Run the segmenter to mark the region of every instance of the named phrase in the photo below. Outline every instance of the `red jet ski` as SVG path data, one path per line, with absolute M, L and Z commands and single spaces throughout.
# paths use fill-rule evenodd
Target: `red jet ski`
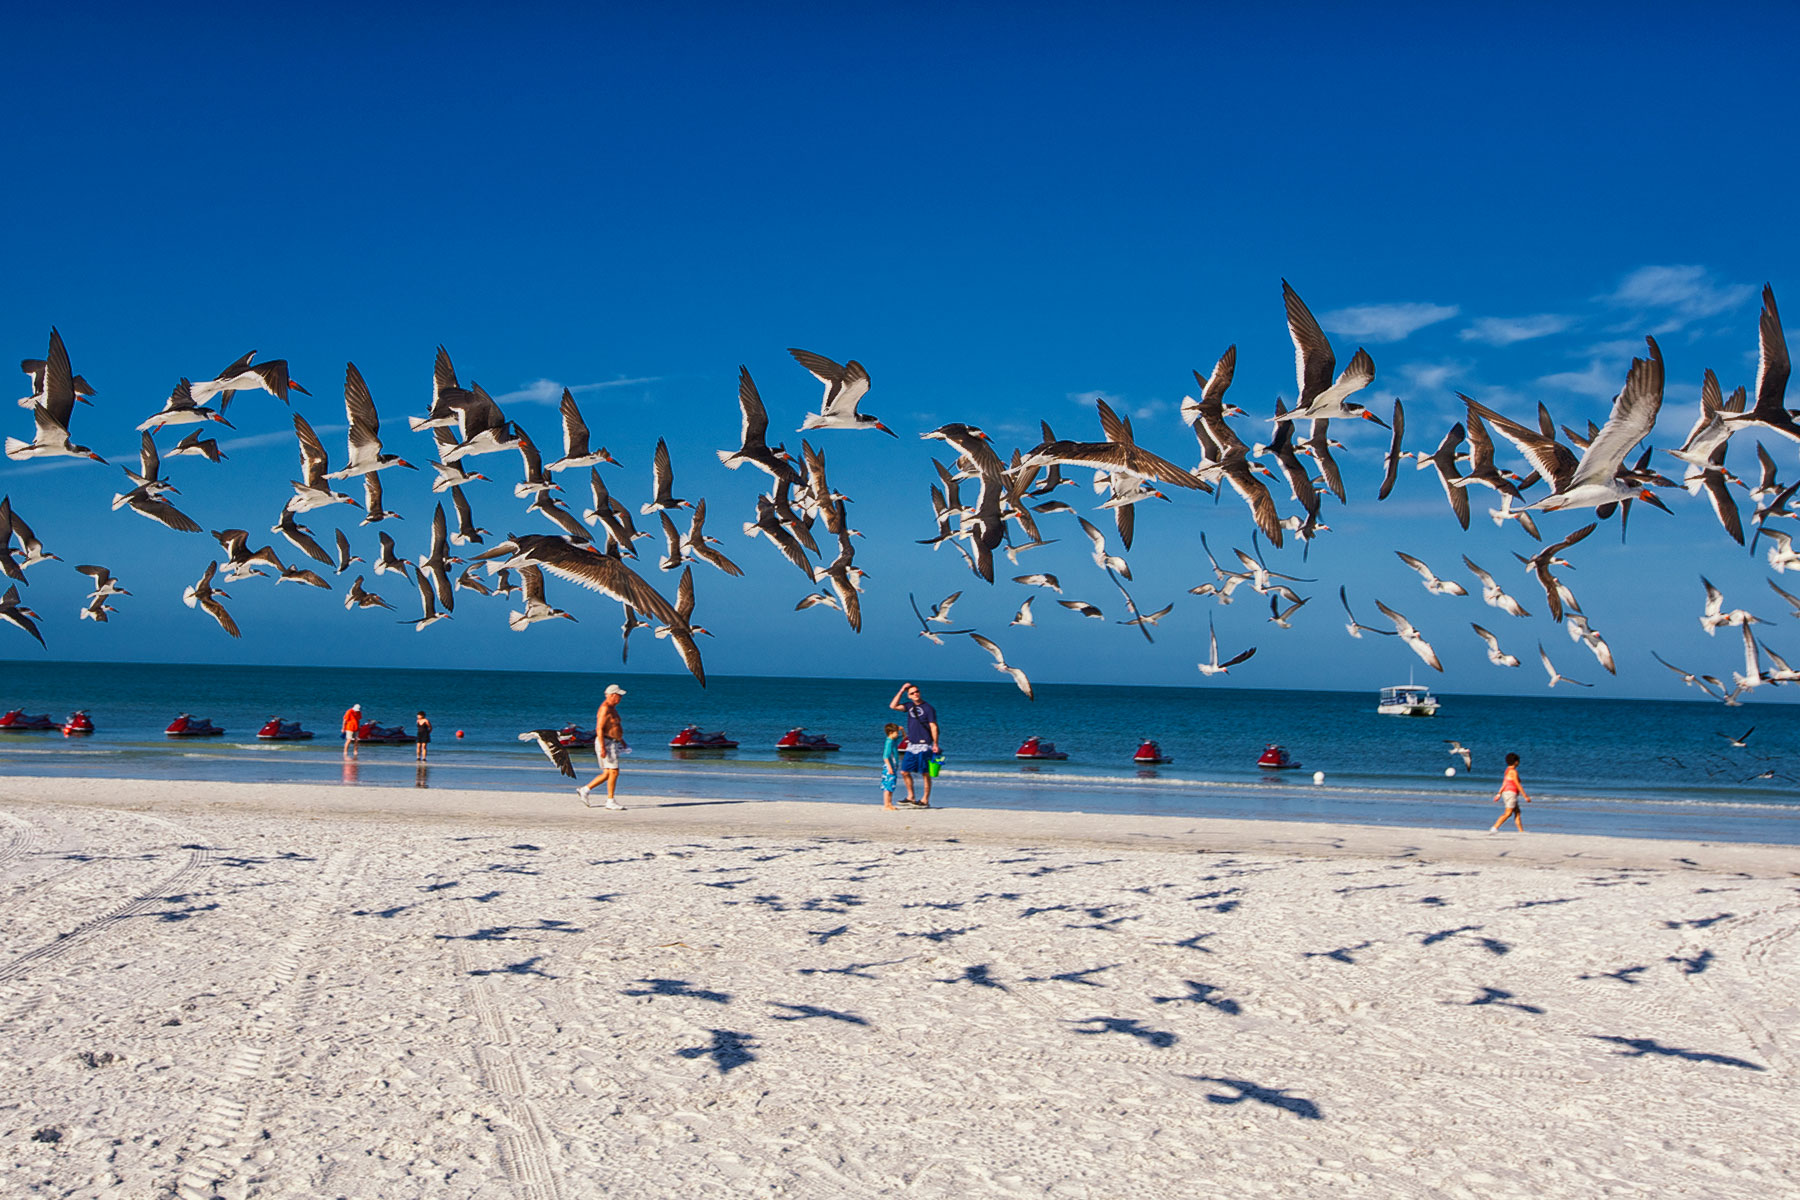
M 1026 739 L 1015 753 L 1015 757 L 1021 759 L 1054 760 L 1066 760 L 1068 756 L 1067 752 L 1058 751 L 1053 743 L 1044 741 L 1035 735 Z
M 739 743 L 728 738 L 723 732 L 703 733 L 698 725 L 689 725 L 672 737 L 668 744 L 673 749 L 733 749 L 738 747 Z
M 183 712 L 166 728 L 165 735 L 171 737 L 196 737 L 222 735 L 226 730 L 213 724 L 210 719 L 194 718 Z
M 383 726 L 373 721 L 366 721 L 360 727 L 357 734 L 358 743 L 381 744 L 391 744 L 412 743 L 416 741 L 415 735 L 409 733 L 401 726 L 389 727 Z
M 803 728 L 795 728 L 788 731 L 775 745 L 776 751 L 803 752 L 813 752 L 836 751 L 840 749 L 839 745 L 830 741 L 822 735 L 805 735 Z
M 72 736 L 91 735 L 96 731 L 93 723 L 85 710 L 77 710 L 61 727 L 61 731 L 65 737 Z
M 58 725 L 48 714 L 28 715 L 21 710 L 15 709 L 0 716 L 0 731 L 46 731 L 58 729 Z
M 1285 748 L 1273 743 L 1268 743 L 1257 761 L 1257 766 L 1264 769 L 1276 770 L 1297 769 L 1303 765 L 1298 761 L 1292 759 Z
M 1140 745 L 1134 755 L 1134 762 L 1148 765 L 1172 763 L 1172 758 L 1163 754 L 1158 743 L 1154 740 L 1146 739 Z
M 591 747 L 596 740 L 597 730 L 585 730 L 571 723 L 558 732 L 558 742 L 562 747 L 584 748 Z
M 282 741 L 305 740 L 313 738 L 314 734 L 303 729 L 299 721 L 291 722 L 284 721 L 277 717 L 271 717 L 267 723 L 260 729 L 257 735 L 260 740 Z

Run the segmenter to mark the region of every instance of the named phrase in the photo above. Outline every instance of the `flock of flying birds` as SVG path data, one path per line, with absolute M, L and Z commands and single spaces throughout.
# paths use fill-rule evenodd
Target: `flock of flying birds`
M 1289 585 L 1311 581 L 1271 570 L 1259 543 L 1320 537 L 1324 495 L 1347 500 L 1329 423 L 1364 419 L 1391 430 L 1377 501 L 1390 495 L 1403 459 L 1436 474 L 1455 519 L 1468 530 L 1474 486 L 1494 493 L 1493 521 L 1542 544 L 1535 514 L 1590 509 L 1596 520 L 1519 560 L 1542 591 L 1548 615 L 1614 673 L 1613 653 L 1557 570 L 1572 565 L 1564 555 L 1616 514 L 1622 531 L 1634 502 L 1668 510 L 1657 491 L 1678 488 L 1706 496 L 1726 535 L 1745 545 L 1745 522 L 1732 488 L 1748 492 L 1755 537 L 1769 539 L 1768 563 L 1777 574 L 1800 564 L 1792 537 L 1767 523 L 1800 515 L 1760 435 L 1800 442 L 1800 425 L 1784 403 L 1790 361 L 1772 290 L 1764 288 L 1754 403 L 1741 387 L 1728 398 L 1709 368 L 1691 433 L 1667 455 L 1682 467 L 1678 481 L 1657 471 L 1648 441 L 1664 401 L 1664 363 L 1654 338 L 1632 363 L 1604 426 L 1561 430 L 1541 403 L 1534 424 L 1513 420 L 1460 393 L 1467 414 L 1429 451 L 1402 450 L 1406 416 L 1397 398 L 1387 421 L 1354 399 L 1374 382 L 1375 361 L 1360 347 L 1340 373 L 1330 342 L 1298 294 L 1283 280 L 1287 325 L 1295 349 L 1298 396 L 1292 408 L 1277 398 L 1268 431 L 1246 440 L 1229 421 L 1247 413 L 1225 400 L 1237 363 L 1231 346 L 1180 409 L 1202 455 L 1191 470 L 1137 443 L 1131 423 L 1098 400 L 1099 441 L 1063 440 L 1044 422 L 1040 444 L 1004 459 L 981 427 L 954 421 L 919 435 L 955 451 L 928 488 L 937 531 L 920 544 L 955 547 L 975 575 L 992 585 L 998 550 L 1017 568 L 1022 554 L 1051 544 L 1040 522 L 1065 518 L 1078 527 L 1144 638 L 1174 606 L 1144 612 L 1128 590 L 1136 504 L 1170 498 L 1160 487 L 1237 494 L 1254 522 L 1250 545 L 1222 561 L 1200 535 L 1214 578 L 1190 590 L 1226 606 L 1242 588 L 1269 599 L 1271 621 L 1283 629 L 1308 601 Z M 572 616 L 546 599 L 546 574 L 604 593 L 623 604 L 622 657 L 640 627 L 671 643 L 698 682 L 705 684 L 695 619 L 694 564 L 742 575 L 706 527 L 706 501 L 679 498 L 666 439 L 655 445 L 651 498 L 633 510 L 610 492 L 599 468 L 619 466 L 605 448 L 596 448 L 572 393 L 562 392 L 562 456 L 546 463 L 533 439 L 475 382 L 465 387 L 440 346 L 429 410 L 407 426 L 433 439 L 433 493 L 447 492 L 454 526 L 439 501 L 431 517 L 429 549 L 410 560 L 383 530 L 369 572 L 397 575 L 418 594 L 418 630 L 452 616 L 458 591 L 521 598 L 507 620 L 513 630 Z M 717 453 L 724 468 L 751 467 L 769 476 L 742 533 L 764 538 L 815 587 L 795 608 L 833 608 L 859 633 L 865 572 L 858 567 L 846 496 L 828 482 L 824 450 L 803 439 L 799 458 L 768 439 L 769 416 L 748 369 L 739 369 L 740 445 Z M 270 532 L 336 576 L 362 561 L 340 528 L 328 550 L 299 517 L 338 505 L 361 511 L 363 527 L 399 517 L 383 505 L 382 472 L 419 467 L 383 447 L 375 403 L 354 362 L 345 367 L 346 454 L 338 469 L 305 415 L 292 414 L 301 474 Z M 280 359 L 257 364 L 253 351 L 205 382 L 179 381 L 161 410 L 141 422 L 139 462 L 112 503 L 183 534 L 203 531 L 170 497 L 180 493 L 162 471 L 165 460 L 190 455 L 217 464 L 226 456 L 206 433 L 240 391 L 309 395 Z M 7 458 L 102 458 L 71 436 L 78 407 L 96 397 L 53 328 L 45 359 L 24 360 L 35 437 L 5 439 Z M 220 549 L 182 598 L 238 637 L 223 586 L 261 577 L 332 591 L 332 579 L 236 528 L 210 532 Z M 1746 660 L 1729 685 L 1656 658 L 1690 685 L 1730 705 L 1759 685 L 1800 681 L 1800 674 L 1757 638 L 1760 620 L 1706 583 L 1703 629 L 1739 628 Z M 859 408 L 871 384 L 865 367 L 793 348 L 788 353 L 825 388 L 819 410 L 806 414 L 799 432 L 893 430 Z M 558 532 L 512 533 L 489 546 L 464 489 L 490 478 L 471 469 L 483 456 L 515 454 L 521 467 L 512 493 Z M 27 569 L 53 559 L 8 497 L 0 500 L 0 568 L 15 581 L 0 603 L 1 619 L 44 641 L 18 590 Z M 994 641 L 972 628 L 948 629 L 960 591 L 916 613 L 924 638 L 969 637 L 1030 698 L 1032 683 Z M 1443 670 L 1437 652 L 1404 614 L 1375 599 L 1391 630 L 1361 624 L 1340 586 L 1349 635 L 1396 636 L 1433 669 Z M 1110 511 L 1120 554 L 1109 549 L 1109 535 L 1058 494 L 1073 468 L 1092 469 L 1098 510 Z M 82 617 L 106 622 L 115 598 L 131 595 L 103 565 L 77 566 L 94 584 Z M 1463 556 L 1486 604 L 1516 619 L 1532 615 L 1489 571 Z M 1752 485 L 1725 466 L 1732 436 L 1753 433 L 1761 478 Z M 560 499 L 555 475 L 587 469 L 592 506 L 578 515 Z M 1469 589 L 1398 550 L 1431 594 L 1465 596 Z M 357 574 L 343 594 L 346 609 L 394 609 Z M 1251 658 L 1255 646 L 1222 660 L 1209 617 L 1210 655 L 1198 670 L 1210 678 Z M 1520 666 L 1491 629 L 1471 623 L 1496 666 Z M 680 571 L 673 603 L 645 577 L 652 558 L 663 572 Z M 1499 466 L 1492 430 L 1518 450 L 1526 473 Z M 1056 575 L 1028 572 L 1012 582 L 1063 595 Z M 1562 674 L 1537 642 L 1550 685 L 1592 686 Z M 1058 605 L 1099 621 L 1105 614 L 1087 600 L 1058 598 Z M 1285 517 L 1270 486 L 1278 470 L 1295 508 Z M 1011 625 L 1032 626 L 1035 592 L 1020 605 Z M 156 435 L 186 427 L 186 436 L 159 449 Z M 332 485 L 360 476 L 362 498 Z M 1800 618 L 1800 599 L 1768 582 Z M 662 551 L 641 560 L 637 543 L 648 538 Z

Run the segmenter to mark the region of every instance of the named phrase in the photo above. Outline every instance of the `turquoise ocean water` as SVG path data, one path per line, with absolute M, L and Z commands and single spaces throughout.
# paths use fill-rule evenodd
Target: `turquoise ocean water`
M 946 761 L 936 799 L 944 805 L 1476 828 L 1491 822 L 1503 753 L 1522 754 L 1529 828 L 1551 831 L 1800 844 L 1800 709 L 1791 706 L 1443 695 L 1441 715 L 1427 720 L 1378 716 L 1371 693 L 1042 685 L 1031 704 L 1010 685 L 918 681 L 941 715 Z M 98 733 L 74 740 L 52 733 L 0 735 L 0 770 L 7 774 L 293 782 L 330 786 L 455 788 L 553 792 L 570 787 L 519 731 L 575 722 L 589 727 L 604 685 L 617 681 L 630 689 L 622 714 L 633 753 L 625 762 L 623 794 L 877 802 L 878 759 L 888 703 L 900 681 L 715 677 L 703 691 L 688 676 L 16 662 L 0 664 L 0 707 L 63 717 L 78 707 L 90 711 Z M 370 746 L 347 768 L 334 731 L 352 701 L 383 724 L 406 723 L 423 707 L 436 725 L 428 770 L 416 771 L 411 746 Z M 688 722 L 726 732 L 742 744 L 733 752 L 673 753 L 666 741 Z M 779 735 L 796 724 L 841 742 L 841 752 L 797 760 L 772 750 Z M 229 731 L 221 738 L 177 741 L 161 732 L 180 710 L 211 719 Z M 255 730 L 276 713 L 318 733 L 311 743 L 258 743 Z M 1065 763 L 1023 763 L 1011 757 L 1021 739 L 1036 733 L 1071 754 Z M 1304 769 L 1267 773 L 1253 764 L 1267 741 L 1284 744 Z M 1173 763 L 1140 769 L 1130 757 L 1143 737 L 1155 737 Z M 1446 752 L 1451 737 L 1474 750 L 1472 773 Z M 1742 749 L 1726 741 L 1752 726 L 1756 731 Z M 592 773 L 592 756 L 577 754 L 582 780 Z

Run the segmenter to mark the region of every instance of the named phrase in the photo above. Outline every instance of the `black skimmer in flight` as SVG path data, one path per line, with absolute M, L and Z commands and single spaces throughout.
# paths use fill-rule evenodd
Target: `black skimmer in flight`
M 1211 617 L 1209 615 L 1209 660 L 1196 665 L 1203 676 L 1209 677 L 1228 673 L 1229 668 L 1247 660 L 1256 653 L 1256 647 L 1252 647 L 1223 662 L 1220 662 L 1216 633 Z
M 791 347 L 788 352 L 802 366 L 825 386 L 819 413 L 808 413 L 803 419 L 801 431 L 817 429 L 876 429 L 895 437 L 899 436 L 873 416 L 858 412 L 858 405 L 870 390 L 870 377 L 861 363 L 853 359 L 842 365 L 821 355 Z
M 740 366 L 739 392 L 738 396 L 741 413 L 740 447 L 736 450 L 717 451 L 720 462 L 729 469 L 735 470 L 747 463 L 764 471 L 775 480 L 797 485 L 803 483 L 800 473 L 792 466 L 792 457 L 783 446 L 769 447 L 766 440 L 769 418 L 754 382 L 745 367 Z M 663 455 L 658 466 L 666 465 L 666 449 L 659 444 L 659 450 Z M 659 498 L 663 495 L 659 473 Z M 647 515 L 650 508 L 642 510 Z
M 9 497 L 0 497 L 0 571 L 21 582 L 25 581 L 24 569 L 46 561 L 59 560 L 59 556 L 46 552 L 30 526 L 12 508 Z M 19 540 L 18 559 L 13 558 L 12 539 L 16 535 Z
M 229 428 L 234 428 L 222 413 L 197 404 L 192 395 L 189 381 L 183 377 L 176 385 L 161 411 L 147 419 L 136 428 L 141 432 L 172 425 L 202 423 L 215 420 Z
M 220 398 L 220 413 L 225 412 L 236 390 L 264 390 L 288 403 L 290 390 L 310 395 L 307 389 L 291 378 L 287 360 L 272 360 L 255 366 L 251 365 L 257 352 L 253 350 L 227 367 L 216 378 L 191 385 L 196 402 L 202 402 L 216 395 Z
M 965 517 L 965 526 L 972 534 L 976 571 L 989 582 L 993 582 L 992 551 L 999 546 L 1005 535 L 1005 524 L 1000 510 L 1006 490 L 1003 478 L 1005 467 L 991 445 L 989 435 L 979 428 L 959 422 L 951 422 L 920 435 L 922 439 L 945 441 L 957 449 L 981 483 L 976 503 Z
M 1545 593 L 1552 620 L 1559 622 L 1563 619 L 1565 587 L 1550 573 L 1553 566 L 1573 567 L 1569 561 L 1560 557 L 1561 552 L 1580 542 L 1593 532 L 1597 524 L 1591 523 L 1569 535 L 1557 543 L 1545 548 L 1530 558 L 1514 553 L 1537 578 Z
M 711 635 L 704 627 L 691 623 L 695 600 L 691 565 L 684 569 L 678 585 L 675 618 L 656 627 L 653 635 L 658 639 L 668 639 L 676 648 L 686 667 L 703 688 L 706 684 L 703 665 L 695 638 L 697 634 Z
M 213 586 L 213 581 L 219 566 L 216 560 L 208 565 L 200 580 L 184 589 L 183 601 L 190 608 L 197 607 L 212 617 L 227 634 L 235 638 L 241 636 L 238 626 L 232 617 L 219 602 L 219 597 L 229 598 L 227 593 Z
M 993 641 L 978 633 L 971 632 L 968 636 L 995 659 L 994 666 L 997 671 L 1010 676 L 1020 691 L 1024 693 L 1029 701 L 1035 699 L 1031 683 L 1024 671 L 1007 663 L 1001 650 Z
M 1045 467 L 1053 464 L 1084 466 L 1111 474 L 1118 485 L 1124 487 L 1135 481 L 1153 480 L 1195 490 L 1204 488 L 1203 481 L 1193 473 L 1137 445 L 1125 422 L 1101 399 L 1096 403 L 1105 440 L 1098 442 L 1055 441 L 1043 443 L 1024 455 L 1021 461 L 1022 467 Z
M 767 496 L 759 495 L 757 502 L 757 520 L 743 523 L 743 532 L 747 537 L 766 536 L 782 555 L 807 575 L 809 581 L 814 580 L 814 567 L 796 533 L 795 528 L 782 520 L 774 500 Z
M 541 456 L 535 444 L 521 428 L 518 432 L 517 448 L 521 455 L 523 478 L 514 488 L 514 495 L 521 498 L 542 494 L 549 491 L 562 491 L 561 487 L 553 482 L 542 464 Z
M 649 584 L 618 559 L 600 553 L 591 543 L 581 544 L 553 535 L 515 534 L 476 557 L 489 563 L 489 574 L 496 574 L 504 567 L 521 568 L 528 565 L 539 565 L 551 573 L 612 597 L 664 623 L 677 623 L 679 619 L 674 607 Z
M 284 508 L 276 524 L 269 530 L 280 534 L 298 550 L 310 557 L 329 566 L 334 562 L 313 536 L 308 528 L 299 524 L 292 510 Z
M 1058 599 L 1057 604 L 1090 619 L 1104 620 L 1104 612 L 1096 606 L 1083 600 L 1062 600 Z
M 1465 770 L 1472 769 L 1472 751 L 1454 739 L 1444 739 L 1448 749 L 1447 753 L 1453 757 L 1461 757 L 1463 761 Z
M 519 733 L 518 740 L 522 742 L 534 742 L 565 777 L 573 779 L 577 776 L 570 757 L 568 748 L 561 744 L 559 730 L 540 729 Z
M 399 455 L 384 453 L 379 438 L 379 420 L 373 400 L 362 374 L 353 362 L 346 365 L 344 400 L 348 423 L 348 461 L 342 469 L 328 474 L 327 479 L 342 479 L 357 475 L 366 475 L 393 467 L 417 468 Z
M 483 596 L 492 595 L 492 589 L 476 575 L 474 565 L 470 563 L 456 579 L 453 586 L 455 590 L 469 590 Z
M 469 391 L 453 405 L 458 416 L 457 427 L 462 439 L 441 450 L 440 459 L 443 466 L 453 466 L 466 457 L 499 452 L 515 448 L 519 431 L 504 415 L 495 401 L 479 384 L 472 382 Z
M 1725 739 L 1734 748 L 1745 748 L 1749 738 L 1754 732 L 1756 726 L 1752 726 L 1736 737 L 1721 733 L 1715 733 L 1715 735 Z
M 290 481 L 296 495 L 286 503 L 289 510 L 301 512 L 340 503 L 361 507 L 352 496 L 331 490 L 329 481 L 332 477 L 328 472 L 328 456 L 314 430 L 301 414 L 295 412 L 293 419 L 299 446 L 302 480 Z
M 450 490 L 453 507 L 457 520 L 457 530 L 449 535 L 451 542 L 456 545 L 475 544 L 483 544 L 483 536 L 492 531 L 478 527 L 473 518 L 470 506 L 465 494 L 460 486 L 453 486 Z
M 366 561 L 351 553 L 347 537 L 342 530 L 335 530 L 336 572 L 340 574 L 347 570 L 351 563 Z
M 511 630 L 518 632 L 525 630 L 529 625 L 540 621 L 559 618 L 577 621 L 574 616 L 547 603 L 544 592 L 544 576 L 541 568 L 534 566 L 525 566 L 519 571 L 523 585 L 524 610 L 509 612 L 508 625 Z
M 399 556 L 393 538 L 385 532 L 378 532 L 380 551 L 372 567 L 373 572 L 378 575 L 390 572 L 397 572 L 410 581 L 412 577 L 411 563 Z
M 659 438 L 653 457 L 653 499 L 639 507 L 640 515 L 648 515 L 659 510 L 692 507 L 689 501 L 674 497 L 672 493 L 673 479 L 672 463 L 665 439 Z
M 562 423 L 564 452 L 562 457 L 546 466 L 549 473 L 566 470 L 577 470 L 584 466 L 595 468 L 601 463 L 619 465 L 605 447 L 590 451 L 590 432 L 582 417 L 571 392 L 565 387 L 562 398 L 560 412 Z
M 256 569 L 258 564 L 269 566 L 278 572 L 286 571 L 286 567 L 269 545 L 253 551 L 247 545 L 249 535 L 246 530 L 233 528 L 221 531 L 211 531 L 211 535 L 218 541 L 225 553 L 224 563 L 228 569 L 226 577 L 227 581 L 237 581 L 265 573 Z
M 1375 378 L 1375 364 L 1366 351 L 1360 348 L 1341 374 L 1336 374 L 1336 360 L 1331 345 L 1310 310 L 1284 279 L 1282 283 L 1289 332 L 1294 345 L 1298 396 L 1294 411 L 1276 416 L 1275 421 L 1331 419 L 1364 419 L 1385 426 L 1385 422 L 1364 406 L 1350 402 L 1348 398 L 1367 387 Z
M 1401 639 L 1427 665 L 1440 672 L 1444 669 L 1434 649 L 1404 615 L 1386 606 L 1378 598 L 1375 602 L 1378 609 L 1391 620 L 1395 627 L 1395 631 Z
M 129 591 L 121 587 L 109 569 L 103 566 L 87 564 L 75 566 L 76 571 L 90 577 L 93 581 L 93 596 L 106 597 L 117 595 L 132 595 Z
M 1396 636 L 1395 631 L 1381 629 L 1364 625 L 1355 618 L 1347 600 L 1347 591 L 1345 585 L 1340 585 L 1340 601 L 1349 619 L 1349 623 L 1346 627 L 1347 631 L 1352 638 L 1360 638 L 1364 632 L 1387 636 Z
M 383 497 L 383 486 L 378 473 L 370 472 L 363 477 L 366 513 L 359 524 L 364 525 L 374 524 L 386 520 L 402 520 L 401 514 L 385 508 Z M 434 486 L 433 491 L 439 490 Z
M 315 571 L 294 564 L 283 568 L 275 581 L 277 585 L 281 582 L 294 582 L 329 590 L 332 585 Z
M 1727 697 L 1722 683 L 1717 677 L 1689 672 L 1662 659 L 1660 655 L 1652 650 L 1652 656 L 1663 666 L 1680 676 L 1685 683 L 1696 687 L 1711 698 L 1723 700 Z
M 29 634 L 47 649 L 47 645 L 37 627 L 34 619 L 41 619 L 35 611 L 23 605 L 16 585 L 9 585 L 4 597 L 0 599 L 0 620 L 13 625 Z
M 196 429 L 191 431 L 178 442 L 176 446 L 164 452 L 163 457 L 172 457 L 188 455 L 203 457 L 216 464 L 222 459 L 229 457 L 221 451 L 215 438 L 201 438 L 201 430 Z
M 53 328 L 41 373 L 32 372 L 35 381 L 41 374 L 42 384 L 30 405 L 36 427 L 36 438 L 29 444 L 13 437 L 5 439 L 5 453 L 12 459 L 58 456 L 86 457 L 101 462 L 106 461 L 87 448 L 71 442 L 68 429 L 77 397 L 77 392 L 66 348 L 57 330 Z
M 1010 622 L 1010 625 L 1031 627 L 1036 624 L 1031 610 L 1035 597 L 1027 597 L 1021 605 Z
M 1706 593 L 1706 601 L 1703 615 L 1699 618 L 1701 627 L 1709 636 L 1714 635 L 1718 628 L 1724 626 L 1744 626 L 1767 623 L 1746 610 L 1738 609 L 1728 612 L 1724 611 L 1724 598 L 1721 591 L 1702 575 L 1701 580 Z
M 944 644 L 943 637 L 953 635 L 972 633 L 973 629 L 945 630 L 941 632 L 933 630 L 931 626 L 932 619 L 927 617 L 920 610 L 914 597 L 909 592 L 909 602 L 921 625 L 920 635 L 940 646 Z M 934 615 L 943 610 L 941 605 L 933 609 Z M 956 593 L 949 599 L 954 600 Z
M 447 616 L 454 610 L 454 590 L 449 571 L 452 562 L 461 561 L 451 557 L 448 552 L 447 526 L 441 503 L 434 508 L 429 553 L 420 556 L 418 577 L 422 580 L 428 579 L 435 589 L 438 601 Z
M 1060 595 L 1062 590 L 1057 576 L 1045 573 L 1035 573 L 1013 577 L 1012 581 L 1023 585 L 1043 587 L 1053 591 Z
M 1663 400 L 1664 370 L 1660 350 L 1653 338 L 1646 338 L 1650 357 L 1633 359 L 1624 387 L 1615 400 L 1607 423 L 1591 438 L 1578 461 L 1568 448 L 1477 403 L 1466 399 L 1470 411 L 1478 413 L 1511 441 L 1551 486 L 1551 494 L 1523 508 L 1547 512 L 1590 507 L 1604 510 L 1600 516 L 1610 515 L 1612 506 L 1625 499 L 1641 500 L 1668 511 L 1666 506 L 1647 485 L 1648 473 L 1624 468 L 1624 457 L 1652 431 Z
M 1584 614 L 1572 611 L 1567 617 L 1565 624 L 1572 640 L 1584 643 L 1608 673 L 1616 675 L 1616 665 L 1610 648 L 1601 635 L 1592 628 Z
M 1529 617 L 1530 613 L 1518 601 L 1503 590 L 1490 573 L 1484 570 L 1465 555 L 1463 559 L 1465 565 L 1478 579 L 1482 586 L 1482 597 L 1485 604 L 1516 617 Z
M 1396 482 L 1400 460 L 1403 455 L 1401 448 L 1404 431 L 1404 412 L 1401 400 L 1396 396 L 1392 418 L 1390 444 L 1384 457 L 1383 478 L 1377 494 L 1377 500 L 1381 501 L 1387 498 Z
M 1430 567 L 1420 559 L 1400 551 L 1395 550 L 1397 557 L 1421 576 L 1423 584 L 1427 591 L 1433 594 L 1459 597 L 1467 595 L 1466 589 L 1458 582 L 1438 578 Z
M 437 611 L 434 598 L 433 584 L 426 572 L 421 570 L 415 577 L 414 582 L 420 596 L 422 611 L 421 617 L 417 619 L 403 619 L 398 623 L 411 624 L 416 631 L 422 631 L 430 625 L 441 619 L 450 619 L 451 614 Z
M 346 609 L 378 607 L 393 610 L 393 606 L 377 594 L 366 590 L 363 586 L 364 576 L 358 575 L 354 580 L 350 588 L 345 594 L 344 603 Z
M 1559 683 L 1565 682 L 1579 687 L 1592 687 L 1592 684 L 1583 682 L 1561 674 L 1554 666 L 1543 647 L 1540 640 L 1538 647 L 1542 664 L 1549 678 L 1548 687 L 1553 688 Z
M 607 552 L 621 555 L 628 558 L 636 558 L 634 543 L 639 535 L 628 510 L 612 498 L 597 469 L 590 467 L 590 484 L 594 505 L 582 513 L 583 519 L 589 526 L 599 525 L 605 529 L 607 536 Z
M 572 511 L 566 508 L 548 492 L 537 492 L 525 511 L 539 513 L 563 530 L 574 541 L 591 541 L 591 536 Z
M 31 381 L 31 394 L 18 400 L 19 407 L 29 409 L 45 402 L 49 372 L 49 360 L 33 359 L 21 360 L 20 369 Z M 76 400 L 89 404 L 97 392 L 80 374 L 71 374 L 70 387 Z M 51 333 L 52 343 L 61 346 L 60 334 L 53 328 Z M 63 353 L 66 359 L 66 348 Z
M 1731 427 L 1754 425 L 1764 427 L 1795 441 L 1800 441 L 1800 426 L 1785 405 L 1785 390 L 1791 370 L 1791 363 L 1772 288 L 1766 284 L 1762 296 L 1763 304 L 1759 322 L 1759 358 L 1755 402 L 1748 412 L 1724 415 L 1722 419 Z
M 703 498 L 696 502 L 690 516 L 689 528 L 683 543 L 687 555 L 697 560 L 706 562 L 730 576 L 742 576 L 742 570 L 736 563 L 715 547 L 718 540 L 707 536 L 704 531 L 706 515 L 706 502 Z
M 1486 644 L 1488 660 L 1496 665 L 1506 667 L 1517 667 L 1521 665 L 1518 658 L 1502 650 L 1496 635 L 1478 624 L 1471 623 L 1472 628 Z

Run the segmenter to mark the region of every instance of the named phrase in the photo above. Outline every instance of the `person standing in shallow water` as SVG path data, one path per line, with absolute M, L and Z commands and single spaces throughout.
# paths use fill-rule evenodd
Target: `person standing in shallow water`
M 417 730 L 415 743 L 416 749 L 416 761 L 421 762 L 427 761 L 428 755 L 428 747 L 431 740 L 432 725 L 425 711 L 419 711 L 416 715 Z
M 1519 832 L 1524 832 L 1520 807 L 1521 803 L 1530 801 L 1521 784 L 1518 773 L 1520 757 L 1517 753 L 1508 753 L 1505 760 L 1506 766 L 1501 789 L 1493 799 L 1506 805 L 1503 812 L 1488 832 L 1492 834 L 1498 832 L 1509 817 L 1513 819 Z
M 619 767 L 618 756 L 628 748 L 623 737 L 622 722 L 617 711 L 619 703 L 626 694 L 626 690 L 616 684 L 609 684 L 605 690 L 603 702 L 597 711 L 595 749 L 601 773 L 577 790 L 579 796 L 586 802 L 591 791 L 602 783 L 607 787 L 605 808 L 616 810 L 624 808 L 615 799 Z
M 883 807 L 888 810 L 894 810 L 893 793 L 896 787 L 900 756 L 901 726 L 889 722 L 884 729 L 885 740 L 882 755 L 882 770 L 881 787 L 883 795 Z
M 360 703 L 355 703 L 343 716 L 341 726 L 344 738 L 344 752 L 347 757 L 356 757 L 358 750 L 358 736 L 362 719 L 362 709 Z
M 906 714 L 904 743 L 900 760 L 900 772 L 905 782 L 906 802 L 930 808 L 933 781 L 929 769 L 932 756 L 939 753 L 939 728 L 937 715 L 933 706 L 924 701 L 920 689 L 910 682 L 903 684 L 890 703 L 890 708 Z M 914 774 L 921 775 L 923 782 L 922 798 L 915 799 Z

